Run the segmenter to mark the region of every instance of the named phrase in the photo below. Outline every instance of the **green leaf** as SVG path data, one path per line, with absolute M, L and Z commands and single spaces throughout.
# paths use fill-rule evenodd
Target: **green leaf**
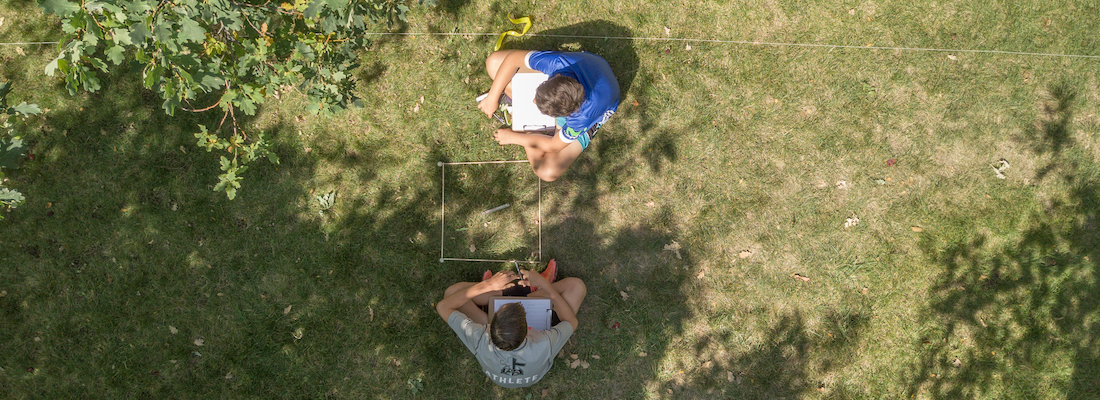
M 107 72 L 108 66 L 105 62 L 97 58 L 91 57 L 87 57 L 86 60 L 90 62 L 94 67 L 104 72 Z
M 112 39 L 116 45 L 132 45 L 133 43 L 130 30 L 129 29 L 120 27 L 121 28 L 115 28 L 111 30 L 112 35 Z
M 64 0 L 41 0 L 38 6 L 48 13 L 54 14 L 63 17 L 68 17 L 80 10 L 79 2 L 75 3 Z
M 155 66 L 145 75 L 143 83 L 145 88 L 150 89 L 158 82 L 163 72 L 163 68 L 159 66 Z
M 133 24 L 130 28 L 129 35 L 131 43 L 137 43 L 144 47 L 145 47 L 146 41 L 151 35 L 151 34 L 143 22 Z
M 204 73 L 200 73 L 199 78 L 200 84 L 207 89 L 214 90 L 225 86 L 225 80 L 218 76 Z
M 0 168 L 17 169 L 17 162 L 24 154 L 25 148 L 21 139 L 16 138 L 12 138 L 10 142 L 5 139 L 0 139 Z
M 205 41 L 206 30 L 200 26 L 198 22 L 188 18 L 180 19 L 180 28 L 178 36 L 182 41 L 187 41 L 195 43 L 200 43 Z
M 184 84 L 184 87 L 189 86 L 194 83 L 194 79 L 193 79 L 192 75 L 182 68 L 177 68 L 177 72 Z
M 19 205 L 25 201 L 24 196 L 19 192 L 15 190 L 6 188 L 0 188 L 0 204 L 4 204 L 10 208 L 15 208 Z
M 112 63 L 116 65 L 120 65 L 125 59 L 124 52 L 124 48 L 121 46 L 112 46 L 104 53 L 107 57 Z
M 30 115 L 42 113 L 40 109 L 36 104 L 29 104 L 23 101 L 22 103 L 12 108 L 15 109 L 13 110 L 24 115 Z
M 256 110 L 256 106 L 254 102 L 250 98 L 246 97 L 242 97 L 238 99 L 239 101 L 238 105 L 241 109 L 247 115 L 255 115 Z
M 48 76 L 55 76 L 56 71 L 59 67 L 59 62 L 64 55 L 65 54 L 61 54 L 47 65 L 44 72 Z
M 161 43 L 168 51 L 175 52 L 179 49 L 174 37 L 172 37 L 171 24 L 164 23 L 166 24 L 159 24 L 154 27 L 153 33 L 156 42 Z

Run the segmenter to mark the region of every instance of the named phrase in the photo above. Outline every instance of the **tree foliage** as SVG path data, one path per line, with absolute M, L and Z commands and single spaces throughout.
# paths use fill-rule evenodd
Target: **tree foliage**
M 24 200 L 24 196 L 18 190 L 6 187 L 7 181 L 4 169 L 14 169 L 18 167 L 18 162 L 25 154 L 25 146 L 22 139 L 22 135 L 18 132 L 19 122 L 29 116 L 41 112 L 37 105 L 23 102 L 15 106 L 9 106 L 7 97 L 11 89 L 11 82 L 0 83 L 0 205 L 6 210 L 18 207 Z M 4 215 L 0 214 L 0 220 Z
M 248 163 L 263 156 L 276 163 L 278 159 L 269 149 L 261 134 L 245 132 L 237 123 L 237 114 L 254 115 L 261 103 L 285 90 L 299 90 L 308 97 L 310 112 L 335 112 L 359 103 L 353 92 L 355 83 L 350 71 L 357 67 L 357 53 L 369 43 L 363 34 L 373 23 L 405 20 L 408 7 L 397 0 L 75 0 L 39 0 L 41 9 L 61 17 L 65 37 L 59 44 L 59 56 L 44 69 L 48 75 L 61 77 L 72 94 L 79 90 L 94 92 L 101 88 L 100 74 L 115 66 L 134 63 L 140 68 L 144 86 L 161 94 L 163 111 L 172 116 L 179 110 L 198 112 L 217 109 L 224 113 L 216 127 L 199 126 L 198 146 L 230 153 L 220 158 L 222 172 L 215 190 L 225 191 L 232 200 Z

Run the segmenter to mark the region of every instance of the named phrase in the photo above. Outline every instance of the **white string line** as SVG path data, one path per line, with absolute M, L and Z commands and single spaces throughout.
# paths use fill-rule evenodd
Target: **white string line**
M 445 168 L 446 164 L 441 162 L 437 165 L 441 167 L 441 239 L 440 244 L 441 248 L 440 253 L 440 262 L 442 263 L 444 260 L 444 250 L 445 228 Z
M 636 40 L 647 41 L 665 41 L 703 43 L 734 44 L 797 47 L 843 49 L 862 49 L 885 50 L 943 52 L 974 53 L 1012 55 L 1100 59 L 1100 55 L 1088 55 L 1032 52 L 973 49 L 954 49 L 910 47 L 845 45 L 806 43 L 795 43 L 729 40 L 690 38 L 631 37 L 617 36 L 562 35 L 561 35 L 528 33 L 524 36 L 533 36 L 584 39 Z M 417 33 L 399 32 L 376 32 L 365 34 L 376 36 L 388 35 L 409 36 L 421 35 L 432 36 L 495 36 L 500 35 L 495 33 L 441 33 L 421 32 Z
M 60 43 L 55 41 L 53 42 L 22 42 L 4 43 L 0 43 L 0 45 L 43 45 L 52 44 L 56 44 Z
M 515 163 L 523 163 L 530 162 L 527 160 L 506 160 L 504 161 L 491 161 L 469 162 L 440 162 L 439 165 L 469 165 L 492 164 Z
M 541 232 L 542 224 L 541 193 L 541 184 L 542 180 L 540 177 L 538 180 L 538 220 L 537 218 L 538 231 L 539 260 L 540 262 L 543 255 L 542 248 L 542 240 Z
M 461 261 L 484 262 L 514 262 L 528 264 L 537 264 L 541 261 L 512 260 L 508 260 L 486 259 L 477 259 L 455 258 L 441 258 L 440 261 Z

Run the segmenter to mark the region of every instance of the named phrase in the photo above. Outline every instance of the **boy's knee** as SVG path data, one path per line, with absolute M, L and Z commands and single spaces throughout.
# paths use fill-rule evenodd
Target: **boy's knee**
M 578 278 L 574 277 L 569 277 L 561 280 L 562 283 L 567 283 L 567 290 L 572 291 L 578 294 L 582 297 L 586 295 L 587 291 L 586 286 L 583 281 Z
M 486 64 L 486 70 L 490 75 L 494 75 L 495 72 L 499 67 L 508 53 L 501 51 L 495 51 L 489 55 L 486 59 L 485 66 Z
M 562 171 L 546 169 L 535 170 L 536 177 L 537 176 L 542 180 L 546 182 L 552 182 L 561 177 Z
M 444 294 L 444 298 L 448 297 L 453 294 L 463 289 L 465 286 L 464 287 L 465 282 L 460 282 L 450 286 L 446 289 Z

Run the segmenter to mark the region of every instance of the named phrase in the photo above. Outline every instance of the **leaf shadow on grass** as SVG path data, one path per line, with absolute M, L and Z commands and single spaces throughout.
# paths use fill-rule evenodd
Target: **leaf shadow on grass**
M 459 12 L 470 4 L 470 0 L 440 0 L 435 7 L 435 10 L 439 11 L 453 18 L 456 18 Z
M 1076 97 L 1073 90 L 1062 83 L 1049 90 L 1053 98 L 1041 111 L 1038 123 L 1025 129 L 1037 155 L 1050 154 L 1049 163 L 1038 170 L 1036 180 L 1049 180 L 1066 191 L 1054 194 L 1046 209 L 1028 218 L 1018 235 L 1004 244 L 986 233 L 950 241 L 926 236 L 921 245 L 929 260 L 944 268 L 930 292 L 932 300 L 927 313 L 940 324 L 927 328 L 917 348 L 919 362 L 913 366 L 906 397 L 927 394 L 934 398 L 969 398 L 990 395 L 1007 398 L 1067 397 L 1074 400 L 1100 397 L 1100 236 L 1100 173 L 1100 162 L 1093 153 L 1074 144 L 1071 117 Z

